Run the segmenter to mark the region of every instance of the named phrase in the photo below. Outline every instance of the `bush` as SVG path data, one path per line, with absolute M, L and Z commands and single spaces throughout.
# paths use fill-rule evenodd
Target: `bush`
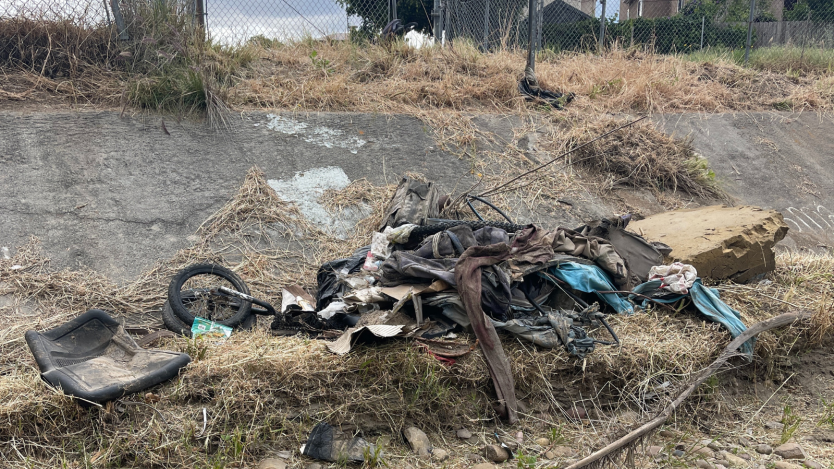
M 640 18 L 617 23 L 609 20 L 606 25 L 605 45 L 609 46 L 615 42 L 628 46 L 639 44 L 652 44 L 656 53 L 666 53 L 689 52 L 700 48 L 701 36 L 701 20 L 678 16 L 652 19 Z M 548 24 L 543 26 L 543 46 L 557 51 L 568 50 L 579 51 L 597 47 L 600 24 L 600 19 L 587 19 L 579 22 L 564 24 Z M 704 25 L 704 46 L 722 47 L 732 49 L 744 47 L 746 40 L 746 31 L 744 27 L 718 25 L 707 19 Z

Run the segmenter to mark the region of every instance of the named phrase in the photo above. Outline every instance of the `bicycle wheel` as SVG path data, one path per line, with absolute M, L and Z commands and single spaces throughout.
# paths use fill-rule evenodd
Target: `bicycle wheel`
M 242 323 L 251 313 L 251 303 L 246 301 L 216 293 L 217 288 L 226 287 L 248 295 L 250 291 L 242 279 L 230 270 L 216 264 L 197 264 L 180 271 L 172 280 L 169 286 L 168 297 L 171 308 L 177 317 L 186 324 L 191 325 L 196 317 L 207 319 L 229 327 L 235 327 Z

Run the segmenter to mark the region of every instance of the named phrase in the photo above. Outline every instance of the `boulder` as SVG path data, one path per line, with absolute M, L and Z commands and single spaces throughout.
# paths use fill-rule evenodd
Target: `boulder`
M 415 427 L 407 427 L 403 433 L 405 438 L 411 447 L 414 453 L 420 456 L 425 457 L 431 456 L 432 446 L 426 434 L 421 430 Z
M 774 449 L 774 453 L 779 456 L 785 459 L 792 459 L 801 460 L 806 458 L 804 450 L 796 443 L 786 443 L 781 445 Z
M 489 445 L 484 448 L 484 454 L 487 459 L 493 462 L 497 463 L 501 463 L 509 459 L 509 453 L 505 449 L 498 445 Z
M 642 236 L 648 241 L 664 243 L 673 249 L 666 263 L 678 262 L 694 265 L 700 277 L 716 279 L 729 279 L 741 283 L 774 269 L 775 261 L 774 245 L 785 237 L 788 227 L 780 212 L 749 206 L 728 207 L 724 206 L 710 206 L 700 208 L 659 213 L 629 224 L 628 229 Z

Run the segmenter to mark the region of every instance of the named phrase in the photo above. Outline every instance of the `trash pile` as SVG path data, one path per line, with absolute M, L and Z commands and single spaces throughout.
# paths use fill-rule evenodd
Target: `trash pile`
M 675 304 L 678 310 L 690 305 L 707 319 L 722 324 L 735 338 L 746 329 L 737 312 L 721 301 L 716 290 L 705 287 L 692 263 L 673 261 L 676 247 L 660 242 L 665 236 L 641 236 L 630 215 L 614 216 L 577 227 L 552 229 L 518 224 L 485 199 L 465 196 L 455 200 L 439 194 L 435 185 L 404 176 L 385 210 L 383 221 L 366 246 L 358 247 L 350 257 L 328 261 L 318 269 L 315 295 L 298 285 L 283 286 L 280 308 L 252 296 L 246 284 L 235 272 L 215 264 L 195 264 L 179 272 L 171 281 L 162 314 L 163 325 L 175 334 L 221 341 L 235 333 L 255 328 L 258 314 L 271 318 L 270 328 L 275 336 L 304 334 L 327 340 L 327 349 L 336 355 L 347 354 L 357 342 L 389 340 L 393 337 L 412 338 L 419 347 L 448 366 L 480 346 L 496 391 L 497 412 L 510 423 L 518 421 L 518 407 L 510 364 L 502 346 L 501 332 L 544 348 L 559 348 L 581 361 L 598 346 L 618 346 L 621 340 L 606 318 L 613 314 L 634 314 L 652 304 Z M 44 380 L 82 398 L 98 402 L 140 390 L 171 377 L 188 362 L 186 357 L 170 355 L 172 362 L 148 379 L 137 362 L 130 365 L 132 376 L 117 383 L 108 380 L 113 373 L 100 373 L 85 396 L 55 378 L 57 368 L 82 365 L 112 368 L 123 356 L 142 357 L 141 348 L 125 337 L 123 326 L 97 315 L 86 319 L 107 325 L 108 336 L 92 348 L 60 339 L 83 325 L 71 323 L 40 335 L 27 333 L 29 343 L 38 360 Z M 446 218 L 453 203 L 470 208 L 479 221 Z M 773 226 L 771 240 L 785 236 L 780 215 L 761 211 Z M 502 217 L 503 221 L 487 221 L 471 202 L 481 201 Z M 324 425 L 315 435 L 326 441 L 337 440 Z M 764 240 L 761 225 L 751 220 L 749 228 Z M 474 333 L 475 342 L 459 340 L 463 333 Z M 752 354 L 752 340 L 742 346 L 743 353 Z M 310 445 L 307 450 L 315 452 L 322 444 Z

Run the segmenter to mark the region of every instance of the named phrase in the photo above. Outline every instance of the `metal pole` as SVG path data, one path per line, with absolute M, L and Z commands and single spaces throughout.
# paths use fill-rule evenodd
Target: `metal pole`
M 749 59 L 749 55 L 751 47 L 753 22 L 755 15 L 755 0 L 750 0 L 750 10 L 748 28 L 746 47 L 744 61 L 745 67 L 748 63 Z
M 394 20 L 398 19 L 397 6 L 397 0 L 391 0 L 392 8 L 392 12 L 393 16 L 392 20 Z
M 602 13 L 600 19 L 600 23 L 599 44 L 600 50 L 601 52 L 604 48 L 605 24 L 606 16 L 606 0 L 602 0 Z
M 541 50 L 542 46 L 542 36 L 543 18 L 544 4 L 544 0 L 539 0 L 537 5 L 536 24 L 536 50 Z
M 431 12 L 432 30 L 432 34 L 436 42 L 439 39 L 440 31 L 442 31 L 439 24 L 440 22 L 440 0 L 434 0 L 433 7 Z
M 701 31 L 700 50 L 704 49 L 703 48 L 704 38 L 705 18 L 706 17 L 702 16 L 702 26 Z
M 537 0 L 529 0 L 528 9 L 528 50 L 527 63 L 525 71 L 525 78 L 535 78 L 535 36 L 534 38 L 535 30 L 535 21 L 536 15 L 535 11 L 537 4 Z
M 129 35 L 127 31 L 125 22 L 121 12 L 120 7 L 119 0 L 110 0 L 111 8 L 113 12 L 114 20 L 117 28 L 118 34 L 118 38 L 121 40 L 129 40 Z
M 483 38 L 483 43 L 482 47 L 484 52 L 488 51 L 489 47 L 488 39 L 489 35 L 490 13 L 490 0 L 486 0 L 484 17 Z
M 205 10 L 203 0 L 196 0 L 196 12 L 198 25 L 202 28 L 205 28 Z
M 443 43 L 447 42 L 452 40 L 451 14 L 450 2 L 454 0 L 444 0 L 445 18 L 443 22 L 443 28 L 444 26 L 443 35 Z

